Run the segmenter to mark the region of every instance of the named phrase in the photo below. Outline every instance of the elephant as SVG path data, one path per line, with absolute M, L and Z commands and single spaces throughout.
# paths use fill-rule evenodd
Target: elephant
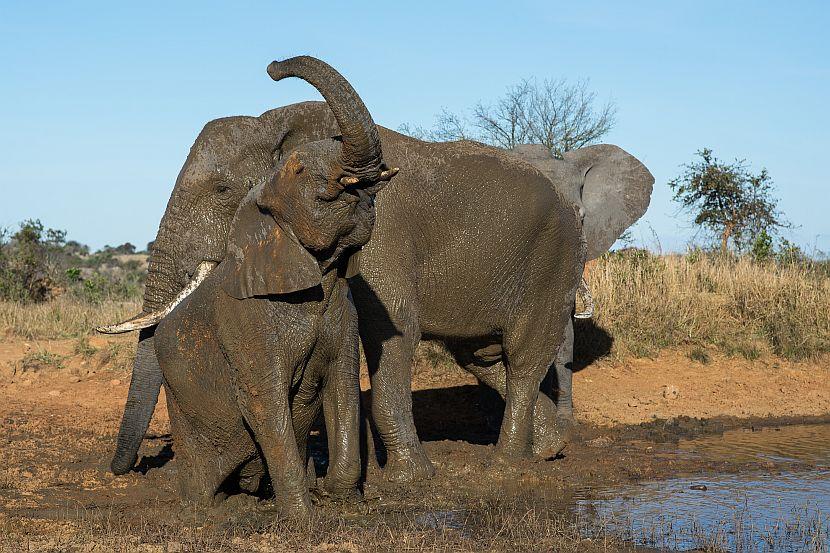
M 103 333 L 119 333 L 140 329 L 130 385 L 111 469 L 116 476 L 127 473 L 136 463 L 139 442 L 143 439 L 153 413 L 162 381 L 154 349 L 155 325 L 188 293 L 193 290 L 225 256 L 231 221 L 242 200 L 253 187 L 264 182 L 286 153 L 302 144 L 330 138 L 339 134 L 339 129 L 329 109 L 322 102 L 305 102 L 271 110 L 258 117 L 237 116 L 217 119 L 206 124 L 196 139 L 179 174 L 151 250 L 142 311 L 137 317 L 119 324 L 98 328 Z
M 345 279 L 356 271 L 354 254 L 370 239 L 375 218 L 374 196 L 398 171 L 385 165 L 377 130 L 368 110 L 348 82 L 328 64 L 312 58 L 294 58 L 270 65 L 273 78 L 300 77 L 316 87 L 326 99 L 341 130 L 341 136 L 303 144 L 284 157 L 270 179 L 255 186 L 243 199 L 229 227 L 226 257 L 158 325 L 153 340 L 166 391 L 183 496 L 191 500 L 212 502 L 233 490 L 257 491 L 267 473 L 279 507 L 291 514 L 309 515 L 311 506 L 306 474 L 306 439 L 322 405 L 328 432 L 330 463 L 322 488 L 337 497 L 359 497 L 360 461 L 360 404 L 357 314 Z
M 557 189 L 579 208 L 587 247 L 587 261 L 594 260 L 609 250 L 619 237 L 645 213 L 649 204 L 654 181 L 654 177 L 642 163 L 617 146 L 605 144 L 589 146 L 566 152 L 562 159 L 555 159 L 548 148 L 540 144 L 524 144 L 513 147 L 512 152 L 533 165 L 548 177 Z M 569 423 L 573 422 L 572 372 L 574 344 L 573 319 L 568 319 L 565 338 L 555 362 L 555 373 L 546 379 L 543 389 L 550 396 L 556 398 L 557 416 Z M 583 278 L 579 291 L 585 305 L 585 311 L 576 314 L 575 318 L 588 318 L 593 314 L 594 304 L 587 284 Z M 599 159 L 605 160 L 601 165 L 595 162 Z
M 386 476 L 391 480 L 406 481 L 430 476 L 434 470 L 419 441 L 412 420 L 409 384 L 412 351 L 420 338 L 442 339 L 461 365 L 510 399 L 499 442 L 499 453 L 504 456 L 553 455 L 564 446 L 554 404 L 543 393 L 535 399 L 532 385 L 553 362 L 571 313 L 585 255 L 579 209 L 551 184 L 551 180 L 530 164 L 505 151 L 468 141 L 444 144 L 425 143 L 378 126 L 386 159 L 404 171 L 377 200 L 377 222 L 373 240 L 361 252 L 361 273 L 349 281 L 359 314 L 360 333 L 372 377 L 373 417 L 387 448 Z M 136 418 L 126 409 L 115 463 L 134 462 L 147 422 Z M 197 231 L 217 244 L 227 239 L 226 227 L 204 225 Z M 326 105 L 317 102 L 315 120 L 328 118 L 330 137 L 340 132 Z M 135 401 L 152 411 L 153 391 L 139 386 Z M 172 199 L 161 225 L 172 225 L 181 208 Z M 144 315 L 142 332 L 150 332 L 155 319 L 165 316 L 164 309 Z M 505 339 L 513 352 L 514 364 L 503 364 Z M 183 286 L 168 291 L 171 298 L 187 293 Z M 599 169 L 604 161 L 599 150 L 592 166 Z M 103 329 L 110 331 L 131 330 L 123 324 Z M 242 140 L 236 151 L 245 152 L 250 142 Z M 147 362 L 142 367 L 152 369 L 155 363 Z M 190 159 L 181 172 L 189 171 Z M 151 267 L 148 282 L 155 278 Z M 551 266 L 544 272 L 538 264 Z M 521 336 L 520 323 L 528 335 Z

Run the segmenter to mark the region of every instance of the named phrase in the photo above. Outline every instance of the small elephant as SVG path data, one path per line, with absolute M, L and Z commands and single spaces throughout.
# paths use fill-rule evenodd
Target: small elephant
M 583 218 L 582 231 L 586 241 L 588 261 L 598 258 L 610 248 L 619 237 L 645 213 L 649 204 L 655 178 L 641 162 L 617 146 L 604 144 L 585 147 L 564 153 L 563 159 L 555 159 L 548 148 L 540 144 L 517 145 L 512 151 L 522 159 L 532 164 L 549 178 L 556 188 L 578 207 Z M 565 338 L 555 361 L 555 379 L 547 378 L 542 389 L 550 396 L 556 398 L 557 416 L 570 422 L 573 420 L 572 372 L 574 344 L 573 320 L 568 320 Z M 593 310 L 593 301 L 583 278 L 579 291 L 585 303 L 585 312 L 576 314 L 576 318 L 589 318 Z
M 275 176 L 248 192 L 231 223 L 225 259 L 159 323 L 155 333 L 155 349 L 165 384 L 183 495 L 189 499 L 210 502 L 236 490 L 252 492 L 262 488 L 266 471 L 280 508 L 292 514 L 307 515 L 311 507 L 306 475 L 306 439 L 322 405 L 328 432 L 330 463 L 323 487 L 329 494 L 345 497 L 360 496 L 358 322 L 345 277 L 355 274 L 354 255 L 369 240 L 375 219 L 374 196 L 398 172 L 384 165 L 378 132 L 366 107 L 346 80 L 327 64 L 312 58 L 293 58 L 268 67 L 274 79 L 297 76 L 314 85 L 326 99 L 343 134 L 339 137 L 302 145 L 282 160 Z

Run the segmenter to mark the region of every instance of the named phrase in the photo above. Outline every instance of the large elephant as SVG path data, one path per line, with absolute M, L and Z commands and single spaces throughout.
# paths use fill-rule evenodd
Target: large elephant
M 319 89 L 334 113 L 343 136 L 301 145 L 282 161 L 275 176 L 246 195 L 231 224 L 226 257 L 157 327 L 154 342 L 166 389 L 183 494 L 192 500 L 209 501 L 237 486 L 250 491 L 258 487 L 266 470 L 281 509 L 305 516 L 311 507 L 306 478 L 306 439 L 322 404 L 327 426 L 331 460 L 324 484 L 325 491 L 338 495 L 357 496 L 361 471 L 359 451 L 360 405 L 357 315 L 348 290 L 349 258 L 369 240 L 374 222 L 374 195 L 398 172 L 384 165 L 380 141 L 370 114 L 349 84 L 331 67 L 318 60 L 295 58 L 270 66 L 275 78 L 299 76 Z
M 112 333 L 141 329 L 130 387 L 111 468 L 114 474 L 124 474 L 134 466 L 139 444 L 143 438 L 155 408 L 161 383 L 161 375 L 154 350 L 154 326 L 188 292 L 193 290 L 215 265 L 225 257 L 230 224 L 241 201 L 252 187 L 265 181 L 281 158 L 299 145 L 335 136 L 340 132 L 332 113 L 323 102 L 305 102 L 271 110 L 258 117 L 237 116 L 218 119 L 207 123 L 196 139 L 177 179 L 151 251 L 142 313 L 132 320 L 100 329 Z
M 443 339 L 461 364 L 509 398 L 499 449 L 505 455 L 552 454 L 563 447 L 555 418 L 555 406 L 543 395 L 536 400 L 532 384 L 551 363 L 569 318 L 583 256 L 579 214 L 537 169 L 505 152 L 470 142 L 435 144 L 422 142 L 379 127 L 386 159 L 404 171 L 377 202 L 378 220 L 374 239 L 362 254 L 362 274 L 351 281 L 361 319 L 361 333 L 373 381 L 373 412 L 388 450 L 387 476 L 395 480 L 410 480 L 430 475 L 434 471 L 417 438 L 412 418 L 409 385 L 412 353 L 420 337 Z M 121 428 L 137 429 L 124 439 L 114 461 L 134 461 L 146 423 L 126 414 Z M 333 135 L 340 131 L 324 104 L 315 104 L 321 119 L 328 117 Z M 156 396 L 147 392 L 137 399 L 151 408 Z M 216 239 L 216 228 L 206 224 L 198 231 Z M 171 201 L 165 218 L 182 210 Z M 529 413 L 534 411 L 534 438 L 530 439 Z M 149 326 L 164 310 L 141 322 Z M 236 148 L 243 153 L 249 146 L 244 139 Z
M 563 159 L 555 159 L 550 150 L 540 143 L 516 146 L 512 152 L 532 164 L 546 175 L 558 190 L 579 207 L 583 220 L 583 231 L 587 247 L 587 261 L 596 259 L 608 250 L 620 236 L 644 214 L 649 205 L 654 178 L 644 165 L 619 147 L 605 144 L 585 147 L 564 153 Z M 573 319 L 568 319 L 565 338 L 555 362 L 555 379 L 549 378 L 543 388 L 548 395 L 556 398 L 557 416 L 568 421 L 573 419 L 572 373 L 574 342 Z M 582 317 L 589 316 L 593 309 L 593 303 L 584 279 L 580 290 L 587 307 Z

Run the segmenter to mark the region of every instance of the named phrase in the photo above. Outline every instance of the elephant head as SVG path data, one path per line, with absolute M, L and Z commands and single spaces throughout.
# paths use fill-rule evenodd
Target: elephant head
M 269 64 L 268 73 L 276 81 L 289 77 L 299 77 L 316 87 L 327 101 L 341 130 L 340 136 L 301 145 L 284 159 L 275 175 L 266 183 L 251 192 L 236 214 L 227 244 L 227 267 L 222 276 L 222 288 L 231 296 L 238 299 L 296 292 L 320 285 L 323 274 L 348 254 L 358 251 L 370 238 L 374 222 L 374 196 L 399 170 L 385 166 L 376 126 L 363 102 L 348 82 L 325 62 L 307 55 Z
M 595 259 L 607 251 L 622 234 L 644 214 L 649 204 L 654 181 L 654 177 L 641 162 L 617 146 L 604 144 L 585 147 L 565 153 L 563 159 L 556 159 L 545 146 L 536 144 L 518 146 L 512 151 L 533 165 L 549 178 L 559 192 L 569 201 L 578 206 L 583 217 L 583 231 L 587 244 L 587 260 Z
M 339 134 L 336 121 L 324 103 L 306 102 L 269 111 L 258 117 L 237 116 L 218 119 L 208 123 L 198 136 L 177 179 L 151 251 L 142 313 L 124 322 L 98 328 L 103 333 L 121 333 L 151 327 L 156 324 L 209 274 L 210 270 L 224 258 L 230 223 L 241 201 L 254 186 L 265 181 L 281 159 L 300 144 L 331 137 Z
M 200 283 L 217 263 L 225 257 L 230 226 L 237 209 L 249 190 L 268 179 L 279 162 L 300 145 L 340 135 L 340 129 L 332 112 L 324 102 L 305 102 L 271 110 L 258 117 L 229 117 L 211 121 L 200 132 L 180 172 L 163 217 L 151 253 L 142 312 L 130 320 L 99 328 L 103 333 L 118 333 L 141 330 L 130 386 L 117 440 L 116 451 L 111 463 L 113 474 L 125 474 L 134 466 L 139 448 L 154 411 L 162 381 L 153 343 L 155 325 Z

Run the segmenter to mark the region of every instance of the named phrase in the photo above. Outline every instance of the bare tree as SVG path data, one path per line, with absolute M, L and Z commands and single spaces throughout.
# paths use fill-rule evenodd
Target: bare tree
M 534 101 L 537 95 L 533 85 L 528 80 L 524 80 L 520 83 L 510 87 L 504 95 L 496 101 L 495 105 L 486 105 L 480 102 L 475 107 L 473 111 L 473 125 L 480 131 L 480 141 L 503 148 L 510 149 L 520 144 L 528 143 L 531 132 Z
M 526 79 L 511 87 L 493 104 L 479 103 L 473 108 L 470 120 L 444 109 L 436 117 L 436 122 L 432 130 L 404 125 L 399 128 L 403 132 L 429 141 L 445 141 L 463 139 L 472 139 L 503 148 L 510 149 L 520 144 L 533 143 L 543 144 L 558 158 L 566 152 L 598 141 L 614 127 L 617 107 L 611 101 L 596 109 L 596 94 L 589 90 L 587 81 L 580 81 L 572 85 L 563 79 L 538 81 L 534 79 Z
M 468 139 L 472 140 L 476 138 L 473 133 L 469 130 L 467 121 L 463 117 L 451 112 L 445 108 L 442 108 L 441 112 L 435 116 L 435 122 L 432 128 L 428 129 L 419 125 L 412 125 L 405 123 L 398 127 L 398 131 L 402 133 L 424 141 L 435 142 L 443 142 Z

